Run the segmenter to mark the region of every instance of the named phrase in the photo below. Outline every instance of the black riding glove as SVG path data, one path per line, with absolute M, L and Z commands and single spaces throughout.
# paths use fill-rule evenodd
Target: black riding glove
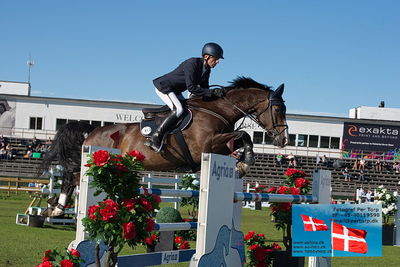
M 226 95 L 226 91 L 225 88 L 218 88 L 216 89 L 215 89 L 212 91 L 214 96 L 221 98 L 222 97 Z

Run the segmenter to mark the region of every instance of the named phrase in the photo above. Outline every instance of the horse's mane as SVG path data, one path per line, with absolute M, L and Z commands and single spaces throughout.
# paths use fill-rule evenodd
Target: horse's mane
M 236 89 L 243 88 L 241 89 L 250 88 L 257 88 L 265 90 L 271 90 L 271 87 L 257 82 L 251 78 L 250 77 L 238 76 L 237 78 L 230 82 L 228 88 L 231 89 Z

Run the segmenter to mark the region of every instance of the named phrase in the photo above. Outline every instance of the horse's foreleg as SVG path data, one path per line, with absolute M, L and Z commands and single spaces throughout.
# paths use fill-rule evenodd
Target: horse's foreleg
M 244 176 L 247 171 L 249 165 L 255 165 L 255 159 L 253 149 L 253 144 L 251 138 L 249 134 L 243 131 L 237 131 L 235 132 L 220 134 L 215 135 L 212 140 L 212 152 L 217 153 L 225 154 L 229 154 L 236 150 L 240 148 L 244 148 L 243 155 L 239 160 L 237 166 L 240 176 Z

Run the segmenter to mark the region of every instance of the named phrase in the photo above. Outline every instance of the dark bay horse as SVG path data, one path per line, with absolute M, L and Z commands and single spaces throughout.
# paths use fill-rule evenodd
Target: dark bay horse
M 216 99 L 195 98 L 187 100 L 186 107 L 192 111 L 193 119 L 188 127 L 182 131 L 194 163 L 199 165 L 201 160 L 201 153 L 215 153 L 228 155 L 237 149 L 243 148 L 244 164 L 252 166 L 255 162 L 251 138 L 247 132 L 234 129 L 235 123 L 243 117 L 248 116 L 264 129 L 273 139 L 273 144 L 283 148 L 288 142 L 288 134 L 285 114 L 286 108 L 282 97 L 283 91 L 283 85 L 274 91 L 267 86 L 245 77 L 238 77 L 227 87 L 227 93 L 225 97 Z M 49 166 L 52 160 L 58 159 L 66 171 L 61 192 L 65 192 L 65 196 L 60 195 L 59 203 L 53 203 L 56 207 L 49 216 L 57 216 L 62 214 L 65 203 L 73 189 L 73 173 L 80 173 L 81 145 L 87 145 L 116 148 L 120 149 L 122 154 L 135 149 L 145 155 L 144 166 L 146 171 L 167 171 L 181 169 L 188 166 L 187 159 L 179 147 L 175 135 L 167 135 L 162 153 L 157 153 L 144 144 L 146 139 L 142 136 L 139 123 L 116 124 L 93 129 L 90 125 L 79 122 L 74 122 L 63 126 L 56 134 L 50 153 L 45 157 L 45 166 Z

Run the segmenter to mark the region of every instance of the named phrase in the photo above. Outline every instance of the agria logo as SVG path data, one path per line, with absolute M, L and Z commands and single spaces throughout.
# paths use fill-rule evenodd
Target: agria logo
M 394 129 L 387 127 L 383 126 L 375 127 L 373 126 L 369 127 L 365 127 L 361 126 L 359 127 L 355 125 L 349 125 L 348 132 L 349 136 L 357 136 L 367 134 L 377 135 L 384 136 L 396 136 L 400 135 L 398 129 Z

